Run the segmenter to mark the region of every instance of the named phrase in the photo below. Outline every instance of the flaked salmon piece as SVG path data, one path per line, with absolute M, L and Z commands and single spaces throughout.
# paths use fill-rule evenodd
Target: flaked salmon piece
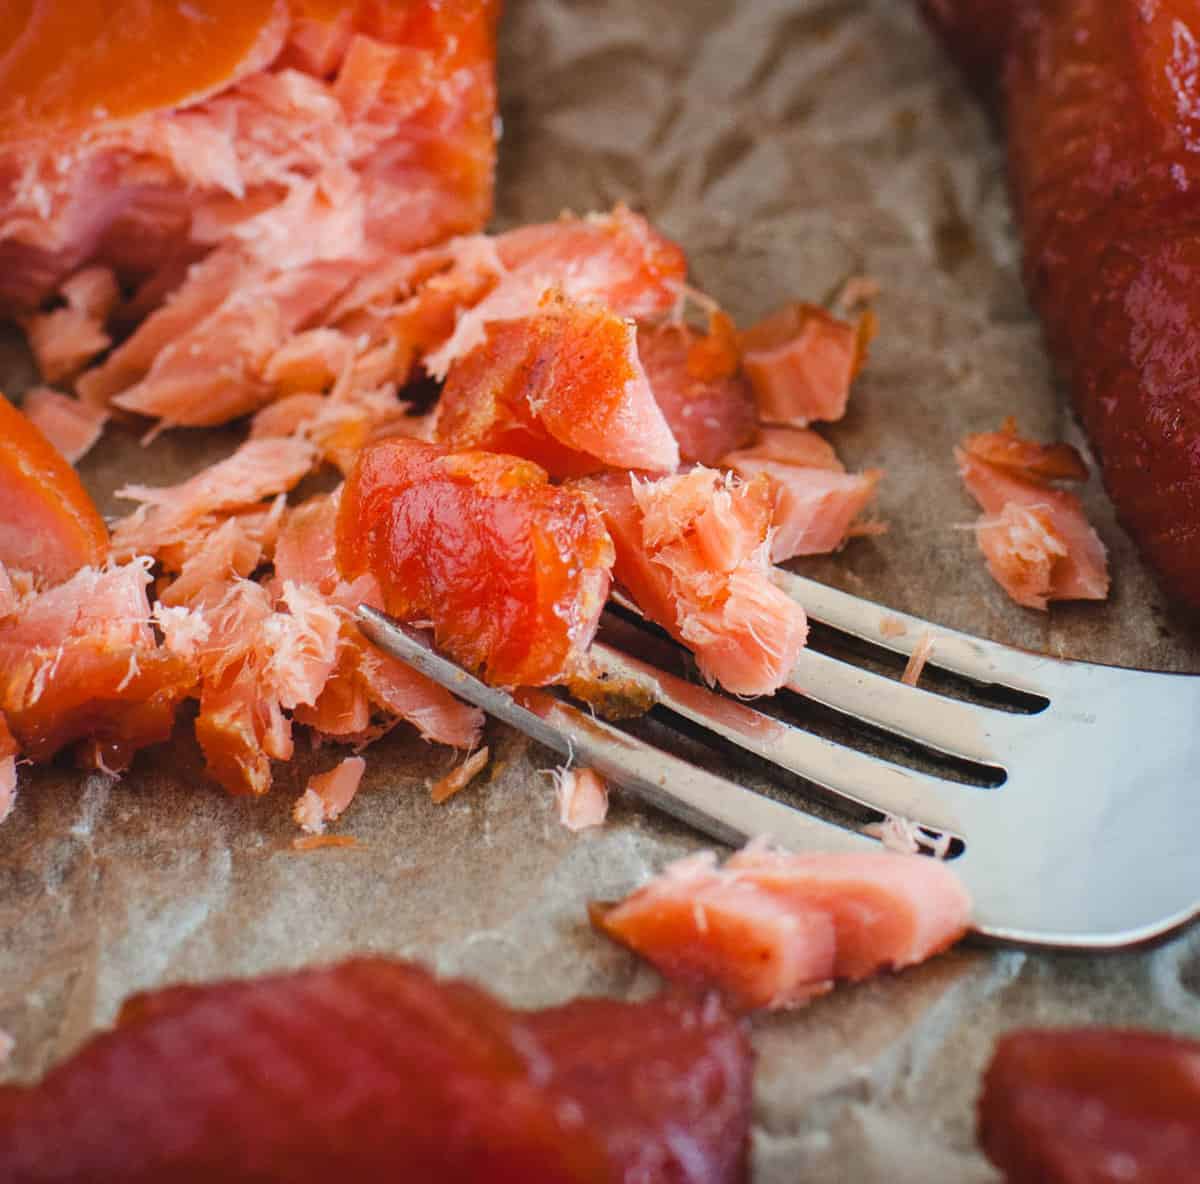
M 753 443 L 721 457 L 721 464 L 731 466 L 735 460 L 748 459 L 765 460 L 840 473 L 846 471 L 832 445 L 813 429 L 770 426 L 762 426 Z
M 873 499 L 882 474 L 881 470 L 870 470 L 860 475 L 848 474 L 827 468 L 809 467 L 735 453 L 725 459 L 724 464 L 747 481 L 762 476 L 769 481 L 774 498 L 770 555 L 772 563 L 780 563 L 795 557 L 830 553 L 841 547 L 850 535 L 852 526 Z
M 15 614 L 18 608 L 20 600 L 16 589 L 5 565 L 0 561 L 0 621 Z
M 116 276 L 110 268 L 99 266 L 85 267 L 62 282 L 58 291 L 67 306 L 80 312 L 103 325 L 116 309 L 120 301 L 120 290 Z
M 317 263 L 253 282 L 242 281 L 195 329 L 171 341 L 157 354 L 145 376 L 111 397 L 112 406 L 159 420 L 162 427 L 219 425 L 257 410 L 275 396 L 275 390 L 263 374 L 268 363 L 293 332 L 324 309 L 345 285 L 344 273 L 333 263 Z
M 434 804 L 441 804 L 467 787 L 485 767 L 490 757 L 490 749 L 485 746 L 477 751 L 470 754 L 453 769 L 430 786 L 430 796 Z
M 285 580 L 281 600 L 287 612 L 275 612 L 263 625 L 262 643 L 269 654 L 266 675 L 284 709 L 314 704 L 332 673 L 337 662 L 342 622 L 341 614 L 314 590 Z
M 960 448 L 955 452 L 964 485 L 986 513 L 975 531 L 993 577 L 1017 603 L 1044 611 L 1051 599 L 1105 599 L 1110 588 L 1104 544 L 1087 521 L 1080 499 L 1073 493 L 1015 475 L 1011 470 L 991 464 Z
M 525 457 L 559 477 L 584 474 L 605 466 L 669 473 L 679 466 L 680 450 L 650 388 L 638 357 L 637 334 L 631 323 L 599 304 L 577 304 L 551 295 L 533 316 L 488 324 L 483 343 L 451 365 L 438 408 L 436 439 L 456 449 L 481 449 Z
M 697 373 L 696 354 L 711 342 L 711 335 L 705 338 L 682 324 L 667 323 L 657 326 L 641 325 L 638 330 L 638 353 L 655 399 L 675 436 L 683 460 L 714 466 L 726 453 L 746 445 L 754 438 L 757 420 L 753 395 L 747 380 L 738 370 L 735 356 L 733 371 L 722 372 L 720 358 L 700 365 Z M 709 352 L 720 355 L 715 344 Z
M 718 868 L 711 852 L 681 860 L 617 905 L 592 907 L 593 922 L 605 933 L 652 961 L 666 976 L 690 982 L 713 982 L 742 1007 L 793 1006 L 829 989 L 835 979 L 857 981 L 881 971 L 909 966 L 945 949 L 966 932 L 971 902 L 957 878 L 940 860 L 891 853 L 795 855 L 773 851 L 755 842 Z
M 272 19 L 236 69 L 228 56 L 205 46 L 205 59 L 224 62 L 198 91 L 185 84 L 186 106 L 132 102 L 127 116 L 117 114 L 132 77 L 143 78 L 163 96 L 178 84 L 162 80 L 168 69 L 125 68 L 126 76 L 105 76 L 105 63 L 121 38 L 101 37 L 99 51 L 88 39 L 91 22 L 41 15 L 37 43 L 62 21 L 56 57 L 25 78 L 35 107 L 71 73 L 90 79 L 76 91 L 111 90 L 115 93 L 73 110 L 82 122 L 46 110 L 47 134 L 15 144 L 0 156 L 0 174 L 14 179 L 0 206 L 0 260 L 7 268 L 0 286 L 0 312 L 33 311 L 70 272 L 89 260 L 112 266 L 124 280 L 136 280 L 202 253 L 213 223 L 233 228 L 303 200 L 343 173 L 353 180 L 353 192 L 335 203 L 336 211 L 356 210 L 352 234 L 380 254 L 411 249 L 480 227 L 489 212 L 494 158 L 494 5 L 484 0 L 444 7 L 423 0 L 382 15 L 372 6 L 339 0 L 317 17 L 281 0 L 267 0 Z M 333 75 L 304 72 L 314 59 L 292 48 L 289 32 L 300 18 L 311 46 L 317 27 L 347 19 L 357 52 L 337 48 Z M 189 54 L 210 27 L 225 28 L 226 16 L 186 21 L 170 41 L 172 54 Z M 285 252 L 311 250 L 317 235 L 292 235 Z M 229 28 L 235 45 L 245 13 Z M 136 26 L 139 16 L 106 16 Z M 19 11 L 10 35 L 15 38 L 24 20 Z M 31 125 L 23 118 L 11 121 L 10 130 Z M 270 233 L 265 224 L 250 245 Z
M 591 642 L 608 592 L 614 550 L 592 499 L 576 490 L 550 486 L 545 470 L 518 458 L 482 452 L 458 452 L 411 439 L 391 438 L 364 448 L 344 485 L 339 508 L 337 557 L 340 570 L 348 580 L 370 572 L 379 582 L 388 611 L 403 621 L 431 621 L 436 642 L 462 664 L 503 685 L 543 685 L 564 679 Z
M 620 316 L 647 320 L 669 312 L 687 272 L 683 250 L 655 231 L 645 219 L 620 205 L 610 214 L 560 218 L 555 222 L 522 227 L 496 237 L 495 250 L 504 271 L 478 303 L 461 313 L 448 339 L 424 358 L 425 369 L 436 378 L 444 378 L 452 361 L 465 356 L 483 342 L 487 323 L 532 315 L 546 292 L 554 289 L 573 301 L 602 303 Z
M 280 395 L 293 395 L 308 392 L 322 392 L 327 390 L 350 362 L 354 352 L 353 342 L 343 333 L 329 328 L 316 328 L 295 334 L 283 343 L 268 359 L 263 369 L 263 379 Z
M 106 413 L 95 409 L 75 398 L 48 387 L 41 386 L 28 389 L 23 396 L 22 411 L 51 443 L 73 464 L 83 457 L 98 440 L 108 417 Z
M 602 825 L 607 817 L 608 805 L 608 785 L 604 778 L 591 768 L 565 768 L 554 771 L 555 792 L 560 823 L 573 832 Z
M 1056 480 L 1083 481 L 1088 478 L 1088 469 L 1078 450 L 1069 444 L 1062 442 L 1045 445 L 1019 436 L 1015 418 L 1008 417 L 999 431 L 969 435 L 963 441 L 961 447 L 968 455 L 1018 477 L 1043 482 Z
M 18 614 L 0 623 L 0 709 L 22 749 L 32 760 L 46 760 L 65 747 L 83 740 L 82 759 L 113 772 L 125 767 L 137 749 L 169 737 L 177 705 L 190 692 L 196 676 L 189 666 L 157 643 L 150 621 L 148 560 L 103 569 L 83 568 L 67 581 L 22 601 Z
M 482 727 L 482 713 L 454 698 L 449 692 L 411 667 L 373 648 L 348 621 L 348 615 L 362 602 L 382 609 L 383 601 L 376 579 L 367 572 L 350 583 L 342 580 L 335 561 L 339 492 L 316 496 L 290 511 L 275 552 L 276 578 L 315 590 L 329 603 L 346 613 L 338 665 L 312 706 L 298 708 L 296 718 L 326 736 L 355 739 L 369 732 L 371 706 L 414 725 L 426 739 L 462 748 L 474 748 Z
M 225 514 L 250 506 L 293 488 L 310 470 L 316 458 L 316 448 L 306 440 L 292 438 L 248 440 L 229 457 L 206 468 L 179 485 L 159 487 L 128 485 L 117 491 L 119 497 L 142 503 L 137 510 L 118 522 L 114 531 L 113 549 L 119 555 L 138 553 L 156 555 L 163 547 L 187 537 L 189 531 L 212 514 Z
M 4 715 L 0 711 L 0 824 L 6 820 L 14 808 L 17 792 L 17 783 L 16 764 L 20 751 L 15 738 L 9 728 Z M 0 1034 L 0 1046 L 4 1042 Z M 0 1055 L 0 1065 L 4 1058 Z
M 801 607 L 772 584 L 769 573 L 768 538 L 772 507 L 771 492 L 764 478 L 749 482 L 703 467 L 684 474 L 647 482 L 617 474 L 585 479 L 578 484 L 598 501 L 617 553 L 613 574 L 645 614 L 692 650 L 703 675 L 738 695 L 772 694 L 786 681 L 807 636 L 807 622 Z
M 311 834 L 323 833 L 326 824 L 339 818 L 351 802 L 359 787 L 365 768 L 365 761 L 360 756 L 346 757 L 331 770 L 311 777 L 304 793 L 297 801 L 293 810 L 293 817 L 301 829 Z
M 78 309 L 66 306 L 23 319 L 22 326 L 42 380 L 48 383 L 59 383 L 71 379 L 88 363 L 110 347 L 113 340 L 97 320 Z
M 27 417 L 0 395 L 0 562 L 10 569 L 27 571 L 49 583 L 63 581 L 82 567 L 102 563 L 110 548 L 107 527 L 69 462 Z
M 723 871 L 781 900 L 822 910 L 832 918 L 836 934 L 835 977 L 855 982 L 885 969 L 896 970 L 923 961 L 958 941 L 968 929 L 972 904 L 964 886 L 946 863 L 936 859 L 885 852 L 860 854 L 832 853 L 797 855 L 775 851 L 761 844 L 752 844 L 730 857 Z
M 703 853 L 670 864 L 662 875 L 615 905 L 590 905 L 591 922 L 603 933 L 648 959 L 666 978 L 695 987 L 716 986 L 732 1005 L 743 1010 L 795 1007 L 833 988 L 837 937 L 833 921 L 825 910 L 794 905 L 717 869 L 712 853 Z
M 918 684 L 926 666 L 932 657 L 936 644 L 933 635 L 923 632 L 910 654 L 901 677 L 901 682 L 907 685 L 914 686 Z
M 836 319 L 817 306 L 798 302 L 784 307 L 746 331 L 742 337 L 743 367 L 754 389 L 760 417 L 768 423 L 803 427 L 815 420 L 836 421 L 844 415 L 852 381 L 863 360 L 860 332 L 852 325 Z
M 302 392 L 284 396 L 264 407 L 254 414 L 251 422 L 250 439 L 260 439 L 297 435 L 303 427 L 318 417 L 327 400 L 323 394 Z
M 196 605 L 219 600 L 234 578 L 250 576 L 262 561 L 262 545 L 248 535 L 238 518 L 232 516 L 205 537 L 201 543 L 184 557 L 178 576 L 159 592 L 158 601 L 167 606 L 181 606 Z

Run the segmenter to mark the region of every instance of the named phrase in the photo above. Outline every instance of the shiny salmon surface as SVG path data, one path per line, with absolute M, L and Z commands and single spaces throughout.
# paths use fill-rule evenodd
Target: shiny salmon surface
M 1101 1184 L 1122 1179 L 1147 1184 L 1193 1184 L 1200 1179 L 1200 1042 L 1162 1033 L 1094 1028 L 1054 1030 L 1019 1030 L 1001 1037 L 985 1076 L 978 1106 L 978 1134 L 985 1153 L 1009 1180 L 1056 1184 Z
M 671 1180 L 686 1184 L 746 1184 L 753 1057 L 744 1031 L 714 999 L 691 1001 L 662 996 L 638 1004 L 586 999 L 538 1012 L 516 1012 L 465 982 L 438 981 L 414 964 L 361 958 L 331 968 L 204 986 L 180 986 L 129 999 L 114 1030 L 95 1037 L 35 1087 L 0 1089 L 0 1176 L 12 1184 L 55 1184 L 112 1179 L 137 1184 L 208 1180 L 309 1184 L 339 1176 L 367 1184 L 403 1178 L 465 1184 L 633 1184 Z
M 387 610 L 401 620 L 432 623 L 436 641 L 457 660 L 501 685 L 540 685 L 562 680 L 578 663 L 594 633 L 608 590 L 614 553 L 600 514 L 587 494 L 549 485 L 545 471 L 528 461 L 486 452 L 451 452 L 443 447 L 396 437 L 365 448 L 346 481 L 339 510 L 337 552 L 339 567 L 348 580 L 370 572 L 379 582 Z

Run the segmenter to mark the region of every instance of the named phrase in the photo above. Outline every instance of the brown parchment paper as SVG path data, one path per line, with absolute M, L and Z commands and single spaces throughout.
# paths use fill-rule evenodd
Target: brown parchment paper
M 1047 616 L 1014 607 L 989 580 L 966 525 L 976 516 L 953 471 L 952 443 L 1013 413 L 1032 435 L 1082 442 L 1057 393 L 1020 287 L 999 147 L 903 0 L 509 0 L 501 51 L 504 132 L 497 215 L 499 226 L 627 201 L 646 210 L 690 250 L 696 280 L 743 322 L 794 296 L 824 299 L 851 273 L 878 278 L 881 333 L 845 420 L 828 431 L 849 466 L 886 466 L 879 508 L 891 532 L 799 569 L 900 608 L 999 640 L 1077 657 L 1177 670 L 1200 670 L 1200 636 L 1167 609 L 1094 481 L 1085 494 L 1111 555 L 1115 590 L 1105 606 L 1058 606 Z M 584 901 L 623 892 L 701 840 L 618 796 L 606 827 L 576 838 L 556 824 L 546 753 L 492 724 L 492 777 L 436 808 L 426 786 L 456 759 L 399 731 L 371 749 L 362 791 L 338 829 L 361 839 L 360 848 L 295 854 L 289 808 L 311 769 L 332 763 L 335 752 L 300 753 L 265 802 L 234 801 L 206 782 L 191 739 L 144 754 L 121 782 L 60 768 L 23 772 L 18 809 L 0 831 L 0 1025 L 18 1040 L 6 1074 L 30 1080 L 112 1019 L 123 995 L 173 981 L 249 974 L 369 950 L 421 958 L 443 972 L 472 976 L 518 1004 L 540 1005 L 590 991 L 630 997 L 653 990 L 656 976 L 587 929 Z M 1149 952 L 1105 957 L 1052 956 L 963 948 L 918 969 L 838 992 L 800 1012 L 756 1020 L 755 1181 L 957 1184 L 995 1179 L 973 1146 L 972 1104 L 995 1034 L 1018 1025 L 1119 1021 L 1194 1033 L 1200 1030 L 1200 931 Z M 119 430 L 82 464 L 85 478 L 112 513 L 111 491 L 126 479 L 175 481 L 230 447 L 239 430 L 168 434 L 147 451 Z M 3 378 L 18 390 L 27 363 L 9 351 Z

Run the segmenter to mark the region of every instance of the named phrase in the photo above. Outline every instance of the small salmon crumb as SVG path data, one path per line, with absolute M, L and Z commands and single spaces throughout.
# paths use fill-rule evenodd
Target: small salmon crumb
M 902 620 L 897 617 L 888 615 L 882 618 L 880 624 L 880 634 L 886 638 L 895 638 L 903 636 L 907 633 L 907 627 Z
M 336 820 L 349 805 L 357 790 L 366 765 L 362 757 L 347 757 L 327 773 L 314 775 L 309 781 L 306 790 L 293 807 L 293 818 L 302 829 L 311 834 L 321 834 L 327 822 Z
M 881 285 L 877 279 L 867 275 L 850 276 L 843 285 L 835 303 L 842 309 L 850 311 L 869 303 L 878 297 L 881 291 Z
M 571 831 L 577 831 L 601 825 L 606 818 L 608 806 L 608 787 L 606 781 L 591 768 L 571 769 L 564 768 L 553 771 L 560 822 Z
M 933 653 L 935 644 L 932 635 L 925 632 L 918 641 L 909 658 L 900 680 L 907 685 L 915 687 Z
M 490 755 L 489 747 L 485 746 L 476 752 L 470 755 L 459 765 L 430 786 L 431 798 L 435 804 L 441 804 L 466 787 L 486 765 Z
M 351 848 L 359 846 L 358 840 L 352 836 L 346 835 L 307 834 L 293 838 L 291 846 L 296 850 L 304 852 L 329 848 Z

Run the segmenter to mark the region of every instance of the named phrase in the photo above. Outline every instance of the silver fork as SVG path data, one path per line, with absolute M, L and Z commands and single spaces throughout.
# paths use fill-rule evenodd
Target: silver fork
M 596 642 L 592 650 L 608 669 L 646 682 L 659 705 L 845 800 L 919 825 L 931 846 L 936 835 L 959 840 L 952 865 L 974 897 L 974 930 L 988 938 L 1034 946 L 1097 950 L 1122 948 L 1162 936 L 1200 914 L 1200 676 L 1148 672 L 1071 661 L 1025 652 L 934 625 L 778 569 L 774 579 L 815 620 L 843 634 L 907 656 L 924 637 L 933 647 L 928 664 L 980 684 L 1008 688 L 1045 707 L 1023 715 L 930 692 L 806 649 L 791 676 L 789 688 L 873 728 L 994 772 L 992 788 L 960 783 L 836 743 Z M 483 684 L 382 613 L 360 606 L 360 627 L 372 641 L 469 701 L 719 841 L 736 846 L 759 834 L 793 850 L 870 851 L 881 847 L 864 823 L 836 823 L 775 800 L 670 754 L 545 691 L 506 692 Z

